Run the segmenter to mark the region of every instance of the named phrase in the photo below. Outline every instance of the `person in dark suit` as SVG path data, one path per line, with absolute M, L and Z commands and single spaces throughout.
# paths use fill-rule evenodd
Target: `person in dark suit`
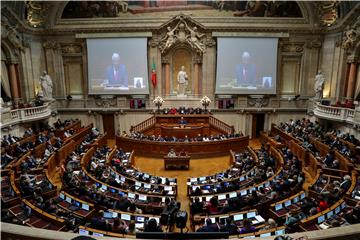
M 216 222 L 214 225 L 209 217 L 207 220 L 206 218 L 206 224 L 201 227 L 196 231 L 198 232 L 219 232 L 220 228 L 218 224 Z
M 125 65 L 120 63 L 121 58 L 119 54 L 117 53 L 113 53 L 112 58 L 112 63 L 111 65 L 107 67 L 106 74 L 108 82 L 108 85 L 118 85 L 122 87 L 128 87 L 128 74 Z
M 182 116 L 179 122 L 180 125 L 186 125 L 187 123 L 187 122 Z
M 251 63 L 251 58 L 249 53 L 245 51 L 242 55 L 242 63 L 236 65 L 236 86 L 246 85 L 247 86 L 256 86 L 256 65 Z
M 191 210 L 191 212 L 193 215 L 201 213 L 203 210 L 203 203 L 201 202 L 200 201 L 199 197 L 195 197 L 195 201 L 192 203 L 190 208 Z
M 229 232 L 229 235 L 235 235 L 239 234 L 239 230 L 237 226 L 234 224 L 232 219 L 231 218 L 227 218 L 226 220 L 226 224 L 222 226 L 221 225 L 220 231 L 223 232 Z
M 152 218 L 146 223 L 144 228 L 144 232 L 163 232 L 160 226 L 159 226 L 154 218 Z

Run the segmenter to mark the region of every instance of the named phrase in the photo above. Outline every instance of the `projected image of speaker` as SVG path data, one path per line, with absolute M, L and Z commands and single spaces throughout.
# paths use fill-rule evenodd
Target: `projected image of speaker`
M 215 94 L 276 94 L 277 65 L 278 38 L 266 37 L 267 38 L 257 37 L 218 37 L 217 42 L 216 87 Z
M 149 94 L 148 81 L 147 44 L 147 37 L 129 37 L 119 38 L 90 38 L 86 39 L 88 67 L 88 90 L 89 94 L 103 94 L 120 95 Z
M 272 86 L 272 77 L 263 77 L 262 80 L 262 87 L 265 88 L 271 88 Z
M 179 211 L 176 213 L 175 220 L 176 226 L 177 228 L 181 228 L 181 229 L 186 227 L 186 224 L 188 216 L 186 211 Z
M 134 77 L 134 88 L 145 88 L 145 86 L 143 82 L 143 78 L 141 77 Z

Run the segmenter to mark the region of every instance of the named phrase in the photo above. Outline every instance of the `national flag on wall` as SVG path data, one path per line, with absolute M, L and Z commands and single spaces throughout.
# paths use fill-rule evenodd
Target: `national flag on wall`
M 156 68 L 156 66 L 154 60 L 153 61 L 152 68 L 151 79 L 153 87 L 155 88 L 157 83 Z

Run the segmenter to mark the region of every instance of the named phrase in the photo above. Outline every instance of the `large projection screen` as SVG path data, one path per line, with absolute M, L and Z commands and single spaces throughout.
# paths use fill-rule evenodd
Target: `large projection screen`
M 277 53 L 278 43 L 278 38 L 247 38 L 225 37 L 219 37 L 217 47 L 217 61 L 216 84 L 216 94 L 276 94 Z
M 147 54 L 147 38 L 142 38 L 101 38 L 87 39 L 88 73 L 88 78 L 89 94 L 149 94 L 148 79 Z

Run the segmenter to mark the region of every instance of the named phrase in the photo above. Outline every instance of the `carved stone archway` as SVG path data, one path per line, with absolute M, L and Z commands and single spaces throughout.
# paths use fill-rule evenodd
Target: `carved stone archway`
M 162 71 L 164 76 L 162 77 L 164 86 L 164 95 L 177 95 L 177 90 L 176 77 L 181 66 L 184 66 L 189 78 L 186 94 L 194 96 L 201 94 L 201 77 L 203 56 L 206 51 L 206 44 L 207 36 L 204 27 L 189 17 L 184 15 L 178 15 L 160 28 L 159 45 L 159 49 L 161 53 Z

